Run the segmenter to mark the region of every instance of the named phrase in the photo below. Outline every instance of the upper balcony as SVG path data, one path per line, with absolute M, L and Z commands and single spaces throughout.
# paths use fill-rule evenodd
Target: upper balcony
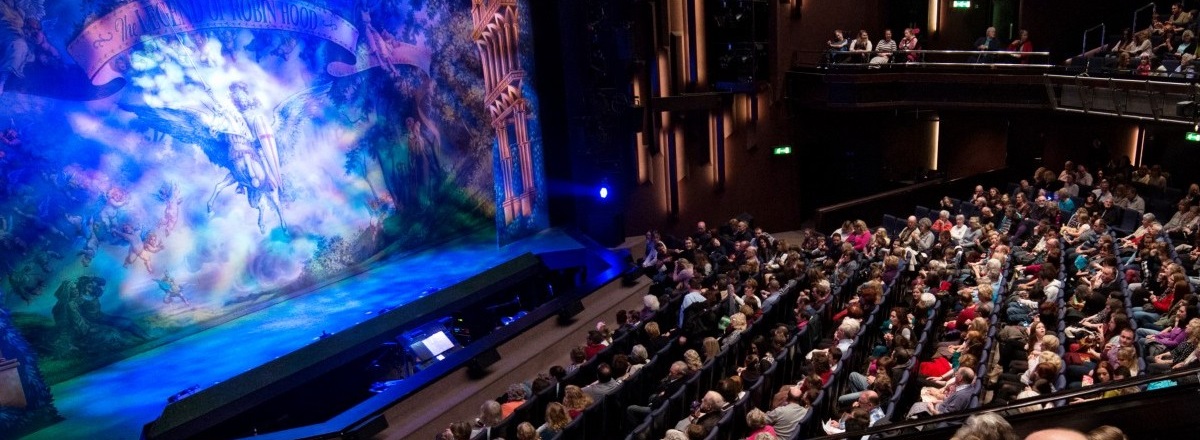
M 874 54 L 839 53 L 832 59 L 819 65 L 795 66 L 786 75 L 787 97 L 795 110 L 925 109 L 1034 110 L 1053 110 L 1172 123 L 1196 124 L 1194 113 L 1180 103 L 1200 101 L 1196 95 L 1195 78 L 1190 75 L 1161 73 L 1141 76 L 1124 71 L 1047 64 L 1048 52 L 913 51 L 915 61 L 870 64 Z M 904 59 L 909 58 L 898 52 L 893 58 Z

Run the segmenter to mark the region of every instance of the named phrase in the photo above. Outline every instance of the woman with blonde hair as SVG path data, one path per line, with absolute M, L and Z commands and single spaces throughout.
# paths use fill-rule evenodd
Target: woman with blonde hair
M 741 334 L 747 329 L 748 325 L 746 313 L 738 312 L 730 316 L 730 322 L 729 326 L 731 330 L 721 339 L 721 348 L 724 349 L 729 347 L 736 343 L 739 339 Z
M 565 389 L 562 405 L 566 408 L 569 416 L 573 419 L 578 417 L 587 408 L 593 404 L 593 400 L 591 396 L 583 392 L 581 388 L 575 385 L 568 385 Z
M 1131 377 L 1140 375 L 1141 373 L 1138 366 L 1136 350 L 1132 347 L 1122 347 L 1117 350 L 1116 359 L 1117 361 L 1115 367 L 1125 367 L 1130 373 Z
M 721 349 L 721 345 L 716 338 L 710 336 L 705 338 L 702 343 L 704 351 L 704 358 L 706 361 L 716 358 Z
M 697 372 L 701 370 L 703 366 L 703 361 L 697 351 L 693 349 L 690 349 L 684 352 L 684 361 L 687 365 L 691 373 Z
M 486 431 L 490 432 L 491 429 L 501 423 L 503 418 L 502 415 L 501 405 L 497 402 L 493 400 L 488 400 L 483 403 L 480 408 L 480 414 L 475 421 L 471 433 L 471 439 L 481 432 Z
M 874 234 L 871 235 L 871 239 L 866 247 L 865 254 L 868 258 L 882 257 L 884 255 L 880 252 L 889 252 L 892 242 L 885 228 L 881 227 L 875 230 Z
M 850 224 L 852 224 L 851 230 L 848 234 L 845 241 L 851 244 L 855 251 L 864 252 L 870 243 L 872 238 L 871 232 L 864 220 L 856 220 Z
M 540 436 L 530 422 L 523 422 L 517 426 L 516 435 L 518 440 L 541 440 Z
M 544 438 L 548 439 L 552 439 L 562 432 L 572 419 L 564 405 L 557 402 L 551 402 L 547 407 L 545 413 L 545 422 L 542 426 L 538 428 L 538 434 Z

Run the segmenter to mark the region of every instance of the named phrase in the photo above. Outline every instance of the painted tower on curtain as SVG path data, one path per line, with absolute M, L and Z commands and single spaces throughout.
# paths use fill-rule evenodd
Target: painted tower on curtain
M 531 70 L 525 65 L 532 62 L 532 42 L 525 38 L 530 34 L 522 29 L 525 15 L 518 9 L 518 0 L 472 0 L 473 37 L 480 55 L 486 93 L 484 100 L 495 136 L 494 171 L 496 198 L 498 239 L 501 245 L 548 227 L 545 203 L 544 182 L 540 133 L 535 108 L 536 95 L 532 88 Z

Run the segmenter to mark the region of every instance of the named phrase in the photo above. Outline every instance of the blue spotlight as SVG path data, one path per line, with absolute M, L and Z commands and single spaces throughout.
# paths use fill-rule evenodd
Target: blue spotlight
M 599 189 L 599 197 L 603 200 L 608 198 L 609 194 L 609 186 L 606 178 L 601 181 Z

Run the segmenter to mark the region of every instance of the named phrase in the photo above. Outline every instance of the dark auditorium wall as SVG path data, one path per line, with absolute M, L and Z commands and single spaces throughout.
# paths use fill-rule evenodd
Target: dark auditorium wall
M 939 28 L 936 33 L 925 32 L 926 36 L 924 43 L 925 49 L 948 50 L 971 50 L 975 40 L 984 35 L 986 28 L 990 26 L 997 27 L 998 37 L 1003 41 L 1008 39 L 1008 25 L 998 18 L 993 19 L 993 1 L 972 1 L 972 7 L 964 9 L 951 8 L 948 1 L 941 1 L 940 22 Z
M 792 122 L 780 101 L 773 106 L 764 102 L 762 116 L 755 125 L 731 131 L 726 138 L 726 182 L 723 189 L 718 189 L 713 177 L 713 164 L 706 155 L 710 137 L 706 130 L 688 131 L 684 136 L 689 146 L 680 148 L 685 166 L 678 183 L 680 213 L 674 218 L 668 212 L 666 198 L 665 154 L 651 155 L 649 182 L 639 185 L 630 192 L 626 222 L 627 235 L 636 235 L 652 228 L 671 233 L 686 233 L 700 220 L 713 224 L 747 212 L 755 216 L 756 224 L 771 230 L 797 229 L 802 218 L 799 203 L 803 195 L 796 191 L 803 179 L 795 171 L 797 162 L 802 161 L 803 152 L 798 151 L 789 156 L 774 156 L 771 147 L 791 143 L 786 128 Z
M 947 177 L 956 178 L 974 175 L 1004 166 L 1006 162 L 1006 147 L 1010 124 L 1004 114 L 987 112 L 941 112 L 940 135 L 938 153 L 938 169 L 947 173 Z
M 1112 118 L 1048 112 L 1018 115 L 1011 118 L 1014 128 L 1010 141 L 1015 171 L 1028 175 L 1039 164 L 1059 170 L 1066 160 L 1081 162 L 1093 169 L 1107 162 L 1110 157 L 1131 154 L 1136 137 L 1138 123 Z M 1093 150 L 1091 146 L 1094 138 L 1101 141 L 1102 150 Z
M 667 153 L 657 140 L 643 142 L 646 156 L 641 168 L 645 178 L 628 196 L 629 213 L 625 219 L 627 235 L 633 235 L 652 228 L 681 232 L 689 230 L 698 219 L 712 222 L 748 212 L 755 216 L 757 224 L 776 230 L 797 228 L 804 217 L 800 204 L 808 195 L 800 184 L 811 181 L 795 172 L 808 152 L 798 148 L 791 156 L 773 156 L 771 146 L 791 144 L 795 130 L 816 129 L 822 125 L 811 118 L 788 116 L 783 98 L 783 72 L 795 61 L 814 63 L 835 27 L 849 30 L 868 29 L 875 40 L 884 25 L 889 2 L 882 0 L 851 2 L 769 2 L 775 20 L 772 29 L 772 70 L 769 82 L 761 85 L 757 94 L 757 118 L 746 117 L 746 94 L 741 94 L 724 109 L 729 116 L 725 138 L 726 179 L 723 188 L 714 179 L 714 162 L 709 155 L 711 134 L 706 123 L 685 122 L 705 119 L 704 113 L 671 114 L 671 125 L 684 127 L 678 142 L 678 215 L 672 215 L 668 201 Z M 692 86 L 693 91 L 704 91 L 708 85 Z M 648 135 L 655 136 L 657 130 L 648 130 Z

